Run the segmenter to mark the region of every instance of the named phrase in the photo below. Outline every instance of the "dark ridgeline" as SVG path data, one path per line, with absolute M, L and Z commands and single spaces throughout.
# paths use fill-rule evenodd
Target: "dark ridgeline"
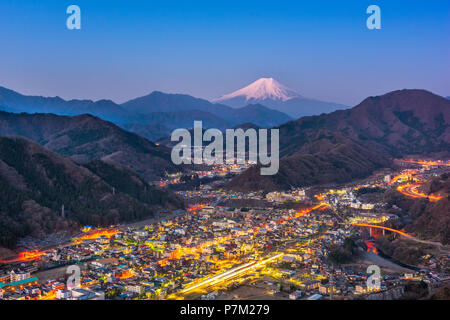
M 84 114 L 90 114 L 112 122 L 129 131 L 135 132 L 152 141 L 169 136 L 174 129 L 181 128 L 192 128 L 195 120 L 202 120 L 205 128 L 217 128 L 223 130 L 247 122 L 252 122 L 262 127 L 271 127 L 279 125 L 293 119 L 286 114 L 258 104 L 252 105 L 247 105 L 237 109 L 227 106 L 213 103 L 187 95 L 177 94 L 168 94 L 155 91 L 148 95 L 131 100 L 121 105 L 117 104 L 110 100 L 101 100 L 97 101 L 87 100 L 73 100 L 67 101 L 57 97 L 26 96 L 0 86 L 0 110 L 17 113 L 21 112 L 32 113 L 50 113 L 61 115 L 74 116 Z
M 139 173 L 144 178 L 149 181 L 156 180 L 165 175 L 165 171 L 172 172 L 178 170 L 171 161 L 169 149 L 163 146 L 159 146 L 136 134 L 124 130 L 112 123 L 90 115 L 82 115 L 73 117 L 48 114 L 19 114 L 0 112 L 0 136 L 11 135 L 23 136 L 41 144 L 46 148 L 80 163 L 85 163 L 93 160 L 100 159 L 120 165 Z
M 62 116 L 51 114 L 20 114 L 0 112 L 0 136 L 23 136 L 40 144 L 21 138 L 0 138 L 0 182 L 2 192 L 0 196 L 0 245 L 12 247 L 18 237 L 29 235 L 39 236 L 57 230 L 76 228 L 81 224 L 106 225 L 123 221 L 137 220 L 152 215 L 156 207 L 182 207 L 180 200 L 172 194 L 148 187 L 144 181 L 158 180 L 168 172 L 183 170 L 173 165 L 170 159 L 170 148 L 155 144 L 136 134 L 124 130 L 112 123 L 90 115 Z M 389 166 L 392 158 L 411 154 L 448 156 L 450 148 L 450 101 L 423 90 L 401 90 L 378 97 L 370 97 L 354 108 L 288 122 L 280 126 L 280 172 L 274 176 L 261 176 L 259 167 L 252 167 L 229 183 L 227 188 L 244 191 L 263 189 L 267 191 L 318 184 L 347 182 L 353 179 L 367 177 L 376 169 Z M 173 120 L 181 116 L 177 112 L 198 116 L 190 110 L 178 110 L 172 115 L 166 111 L 163 116 Z M 252 119 L 237 127 L 248 128 L 257 128 L 261 126 Z M 178 99 L 177 95 L 156 94 L 158 104 L 161 99 Z M 62 98 L 38 98 L 52 106 Z M 256 115 L 263 109 L 248 106 L 249 114 Z M 22 103 L 19 96 L 16 100 L 17 104 L 4 109 L 13 109 Z M 147 102 L 138 104 L 134 108 L 146 108 Z M 0 102 L 5 102 L 4 89 L 0 94 Z M 64 205 L 65 220 L 61 216 L 61 205 Z M 155 125 L 158 130 L 165 125 Z M 213 107 L 222 108 L 219 104 Z
M 18 238 L 30 235 L 37 237 L 62 230 L 73 231 L 82 225 L 107 226 L 127 221 L 135 221 L 150 217 L 160 208 L 183 208 L 183 201 L 173 194 L 153 188 L 135 173 L 113 164 L 95 160 L 84 165 L 77 164 L 71 160 L 56 154 L 36 143 L 22 137 L 0 137 L 0 246 L 14 247 Z M 61 206 L 64 205 L 64 217 L 61 216 Z
M 369 97 L 356 107 L 318 116 L 306 117 L 280 125 L 280 156 L 282 156 L 279 173 L 273 176 L 261 176 L 258 167 L 251 168 L 230 182 L 227 186 L 234 190 L 246 191 L 263 189 L 267 191 L 332 182 L 343 183 L 352 179 L 366 177 L 376 169 L 388 166 L 391 158 L 409 155 L 433 155 L 447 158 L 450 154 L 450 101 L 444 98 L 423 90 L 400 90 L 376 97 Z
M 156 91 L 146 96 L 131 100 L 121 105 L 125 109 L 138 114 L 145 115 L 144 121 L 151 122 L 154 117 L 164 117 L 160 114 L 168 113 L 174 117 L 178 115 L 189 118 L 185 119 L 191 122 L 186 125 L 172 127 L 177 128 L 182 127 L 187 128 L 191 128 L 194 120 L 201 120 L 205 122 L 204 126 L 220 129 L 224 129 L 247 122 L 253 122 L 262 127 L 272 127 L 286 122 L 293 119 L 282 112 L 270 109 L 266 106 L 259 104 L 246 104 L 239 108 L 234 108 L 221 104 L 214 104 L 206 100 L 182 94 L 168 94 Z M 188 114 L 191 112 L 198 112 L 197 118 L 193 118 Z M 213 122 L 209 123 L 209 116 L 216 120 L 216 126 Z M 165 122 L 169 127 L 173 122 Z

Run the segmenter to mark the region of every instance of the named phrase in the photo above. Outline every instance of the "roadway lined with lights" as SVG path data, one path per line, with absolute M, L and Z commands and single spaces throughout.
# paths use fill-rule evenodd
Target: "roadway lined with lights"
M 217 285 L 222 286 L 231 283 L 231 281 L 236 280 L 254 272 L 258 269 L 263 268 L 269 263 L 275 261 L 285 255 L 286 246 L 278 246 L 271 254 L 264 250 L 269 256 L 255 260 L 248 262 L 240 261 L 236 259 L 227 261 L 227 265 L 216 269 L 217 274 L 213 275 L 208 275 L 207 278 L 199 278 L 188 284 L 176 294 L 181 298 L 187 294 L 208 289 Z M 179 259 L 186 255 L 193 255 L 198 258 L 204 251 L 207 248 L 221 244 L 229 240 L 234 237 L 239 236 L 258 233 L 259 229 L 266 229 L 270 230 L 267 223 L 247 228 L 233 234 L 208 240 L 198 244 L 194 247 L 187 246 L 175 249 L 168 257 L 157 261 L 163 267 L 170 259 Z M 427 195 L 418 190 L 422 183 L 422 179 L 417 170 L 406 170 L 393 178 L 389 183 L 391 185 L 398 182 L 396 189 L 404 195 L 415 198 L 426 198 L 430 201 L 439 201 L 443 196 L 433 194 Z M 324 200 L 326 194 L 320 194 L 315 196 L 319 203 L 313 207 L 302 209 L 297 211 L 291 215 L 283 216 L 273 223 L 282 225 L 293 219 L 300 218 L 306 214 L 316 210 L 322 210 L 330 208 L 343 220 L 345 219 L 340 216 L 335 207 Z M 87 231 L 73 239 L 75 240 L 71 245 L 103 237 L 110 238 L 119 233 L 119 229 L 99 229 Z M 380 229 L 389 231 L 400 235 L 414 241 L 441 246 L 443 244 L 430 242 L 418 239 L 413 236 L 402 231 L 380 225 L 372 224 L 368 223 L 351 223 L 352 226 Z M 31 261 L 40 259 L 41 256 L 47 254 L 36 250 L 31 252 L 22 252 L 18 257 L 8 261 L 0 260 L 0 263 L 6 263 L 18 261 Z M 197 203 L 190 206 L 187 211 L 195 215 L 210 203 Z M 135 276 L 133 268 L 130 268 L 115 276 L 120 279 L 128 279 Z M 55 291 L 51 291 L 45 296 L 39 298 L 43 300 L 56 300 Z M 416 161 L 415 163 L 424 166 L 428 166 L 437 165 L 432 162 Z M 368 243 L 368 250 L 376 253 L 376 247 L 374 243 Z M 450 165 L 440 162 L 439 165 Z M 404 162 L 412 162 L 410 159 Z M 214 206 L 217 204 L 210 204 Z
M 21 262 L 32 261 L 40 259 L 40 257 L 46 254 L 45 252 L 42 252 L 38 250 L 33 250 L 35 251 L 25 252 L 20 252 L 17 258 L 16 258 L 9 260 L 0 260 L 0 263 L 5 263 Z
M 419 179 L 412 176 L 418 174 L 418 170 L 410 169 L 412 170 L 407 170 L 393 177 L 389 184 L 392 185 L 398 182 L 406 182 L 405 184 L 399 185 L 396 189 L 401 193 L 406 196 L 413 198 L 420 199 L 420 198 L 427 199 L 431 202 L 439 201 L 443 198 L 441 195 L 437 195 L 431 194 L 428 195 L 423 192 L 419 191 L 418 189 L 422 184 Z M 450 166 L 450 163 L 446 163 L 439 161 L 425 161 L 403 160 L 397 160 L 403 162 L 421 165 L 427 168 L 431 166 L 436 166 L 441 165 Z
M 420 186 L 420 184 L 409 184 L 409 183 L 397 187 L 397 190 L 403 194 L 404 195 L 414 198 L 422 198 L 427 199 L 431 202 L 435 202 L 440 200 L 444 197 L 437 195 L 432 194 L 428 195 L 422 192 L 418 191 L 418 189 Z
M 450 162 L 445 162 L 441 160 L 431 161 L 433 160 L 415 160 L 411 159 L 407 160 L 401 159 L 396 159 L 396 161 L 397 161 L 405 163 L 421 165 L 425 167 L 438 166 L 450 166 Z
M 262 267 L 266 264 L 283 256 L 283 253 L 279 253 L 264 259 L 260 261 L 253 261 L 218 274 L 204 280 L 199 283 L 183 289 L 180 293 L 185 294 L 197 289 L 205 288 L 222 283 L 228 281 L 233 278 L 241 276 L 258 268 Z
M 413 236 L 399 230 L 394 229 L 387 227 L 376 225 L 361 223 L 352 223 L 353 226 L 366 227 L 370 228 L 374 228 L 381 229 L 393 232 L 401 235 L 408 238 L 412 239 L 414 238 Z
M 197 284 L 188 287 L 179 292 L 182 294 L 185 294 L 194 291 L 194 290 L 208 287 L 222 283 L 228 281 L 233 278 L 240 277 L 253 270 L 259 268 L 272 261 L 276 259 L 281 257 L 284 253 L 279 253 L 272 256 L 264 259 L 260 261 L 254 261 L 246 263 L 223 272 L 206 279 Z M 303 216 L 307 213 L 320 209 L 324 209 L 331 206 L 327 202 L 322 202 L 317 205 L 313 207 L 302 209 L 297 211 L 295 215 L 287 217 L 277 222 L 280 224 L 283 224 L 290 220 L 294 218 L 299 218 Z M 256 227 L 252 229 L 255 231 L 262 227 Z
M 185 294 L 197 289 L 205 288 L 222 283 L 234 278 L 243 276 L 247 273 L 252 271 L 257 268 L 259 268 L 272 261 L 281 257 L 285 253 L 279 253 L 275 255 L 264 259 L 260 261 L 255 261 L 249 262 L 237 267 L 228 270 L 213 276 L 200 282 L 200 283 L 190 286 L 180 291 L 181 294 Z M 315 210 L 324 209 L 331 206 L 327 202 L 322 202 L 317 205 L 313 207 L 309 208 L 302 209 L 296 212 L 295 215 L 288 217 L 277 223 L 283 224 L 294 218 L 300 218 L 306 214 L 310 212 Z M 262 227 L 256 227 L 252 229 L 255 231 Z

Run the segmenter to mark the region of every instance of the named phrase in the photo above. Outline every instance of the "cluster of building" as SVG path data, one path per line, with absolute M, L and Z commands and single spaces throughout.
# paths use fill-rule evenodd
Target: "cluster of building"
M 276 192 L 267 193 L 265 197 L 269 202 L 274 202 L 281 203 L 287 201 L 303 201 L 307 198 L 306 197 L 305 189 L 295 189 L 297 190 L 293 190 L 290 192 L 280 192 L 274 191 Z
M 400 288 L 406 279 L 435 280 L 443 275 L 419 270 L 411 274 L 383 275 L 379 287 L 368 286 L 368 273 L 356 265 L 338 267 L 329 263 L 330 250 L 344 246 L 346 239 L 357 236 L 362 230 L 354 227 L 355 223 L 379 224 L 396 217 L 383 213 L 383 203 L 370 203 L 358 197 L 356 191 L 362 186 L 352 186 L 337 190 L 329 190 L 312 198 L 308 197 L 304 188 L 287 192 L 257 193 L 237 193 L 221 190 L 195 190 L 178 192 L 187 200 L 204 199 L 204 203 L 193 206 L 183 215 L 141 227 L 123 227 L 105 230 L 86 230 L 67 244 L 48 249 L 32 258 L 0 264 L 0 298 L 13 300 L 22 299 L 71 299 L 75 300 L 128 299 L 166 299 L 189 298 L 214 299 L 242 285 L 263 289 L 266 295 L 276 295 L 289 299 L 320 299 L 325 297 L 351 299 Z M 269 205 L 237 208 L 223 205 L 224 201 L 233 199 L 265 201 Z M 277 205 L 285 202 L 311 203 L 315 201 L 315 205 L 293 209 L 287 209 Z M 40 274 L 54 270 L 54 276 L 40 279 Z M 430 257 L 429 262 L 438 263 L 446 257 Z M 380 186 L 380 181 L 373 181 L 368 186 Z
M 229 174 L 236 175 L 241 173 L 249 167 L 250 163 L 239 164 L 235 163 L 231 164 L 223 163 L 225 164 L 215 164 L 204 170 L 193 170 L 190 175 L 197 176 L 199 179 L 208 178 L 224 177 Z M 154 182 L 151 184 L 157 185 L 161 187 L 165 187 L 171 184 L 177 184 L 184 183 L 182 178 L 185 173 L 179 172 L 175 173 L 167 173 L 166 178 L 159 181 Z

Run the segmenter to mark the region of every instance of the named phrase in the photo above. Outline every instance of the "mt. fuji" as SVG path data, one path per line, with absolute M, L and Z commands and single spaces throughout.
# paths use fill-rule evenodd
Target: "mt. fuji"
M 294 98 L 301 97 L 299 94 L 281 84 L 272 78 L 261 78 L 245 87 L 230 94 L 225 95 L 220 98 L 215 100 L 214 102 L 218 102 L 231 99 L 238 97 L 245 97 L 246 102 L 251 102 L 252 99 L 257 100 L 262 100 L 269 99 L 274 100 L 287 101 Z
M 329 113 L 338 109 L 347 109 L 348 107 L 343 105 L 306 98 L 302 96 L 293 90 L 281 84 L 273 78 L 261 78 L 243 88 L 213 100 L 213 102 L 228 105 L 237 108 L 245 106 L 249 104 L 261 104 L 272 109 L 283 112 L 295 118 L 305 116 L 318 115 L 324 113 Z

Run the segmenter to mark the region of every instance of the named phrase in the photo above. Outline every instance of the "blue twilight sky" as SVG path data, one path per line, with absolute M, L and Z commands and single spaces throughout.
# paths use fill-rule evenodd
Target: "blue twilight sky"
M 69 0 L 0 0 L 0 85 L 26 94 L 97 99 L 106 98 L 120 102 L 158 90 L 173 93 L 185 93 L 209 99 L 231 92 L 261 77 L 273 77 L 304 96 L 353 105 L 370 95 L 376 95 L 403 88 L 424 88 L 441 95 L 450 96 L 450 0 L 363 0 L 335 1 L 313 0 L 308 1 L 262 0 L 157 1 Z M 367 30 L 366 25 L 366 8 L 372 4 L 380 5 L 382 15 L 382 30 Z M 66 9 L 71 3 L 81 7 L 82 29 L 69 31 L 66 27 Z

